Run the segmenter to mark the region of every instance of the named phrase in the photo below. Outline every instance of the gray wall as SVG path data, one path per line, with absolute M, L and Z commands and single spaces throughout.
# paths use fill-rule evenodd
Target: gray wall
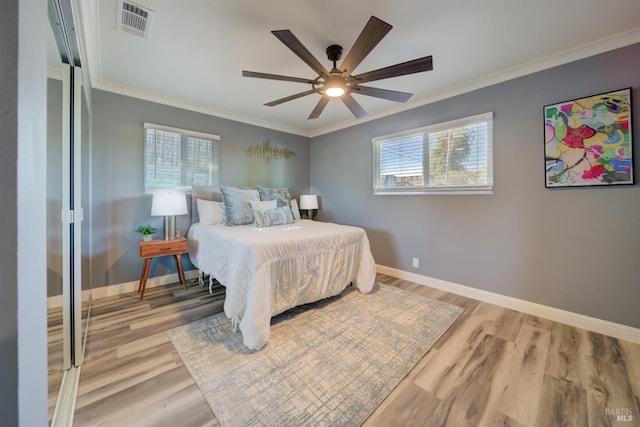
M 150 217 L 151 195 L 144 195 L 143 174 L 143 123 L 146 122 L 220 135 L 220 184 L 232 186 L 256 186 L 289 187 L 295 196 L 309 192 L 309 139 L 303 137 L 137 99 L 94 89 L 92 104 L 93 121 L 92 144 L 92 231 L 91 266 L 92 288 L 138 280 L 142 264 L 138 256 L 139 235 L 134 232 L 137 226 L 149 223 L 159 230 L 156 237 L 160 237 L 162 232 L 162 217 Z M 285 160 L 276 160 L 268 164 L 262 159 L 249 156 L 243 149 L 260 144 L 267 139 L 273 144 L 295 151 L 295 156 Z M 151 277 L 176 272 L 170 256 L 152 262 Z M 186 234 L 190 222 L 190 216 L 178 216 L 176 228 Z M 193 268 L 186 259 L 185 269 Z
M 4 223 L 0 229 L 0 239 L 4 244 L 0 246 L 0 267 L 3 272 L 3 296 L 0 300 L 0 357 L 1 363 L 0 378 L 0 410 L 9 425 L 18 425 L 18 369 L 17 278 L 17 255 L 15 249 L 17 242 L 17 157 L 18 137 L 17 116 L 18 102 L 17 83 L 18 27 L 17 23 L 18 13 L 18 1 L 14 0 L 5 5 L 0 20 L 0 55 L 3 59 L 0 63 L 0 121 L 0 132 L 2 136 L 2 156 L 0 156 L 0 169 L 1 173 L 0 186 L 5 201 L 0 206 L 0 217 Z
M 2 149 L 0 157 L 0 190 L 4 198 L 0 208 L 1 227 L 0 266 L 3 276 L 0 304 L 0 410 L 3 425 L 43 426 L 47 424 L 46 271 L 45 235 L 46 231 L 46 100 L 46 3 L 21 0 L 4 1 L 0 18 L 0 134 L 2 138 Z
M 640 82 L 640 44 L 509 81 L 312 139 L 311 144 L 311 190 L 321 196 L 321 219 L 362 226 L 367 229 L 375 259 L 378 264 L 640 328 L 638 305 L 640 299 L 640 227 L 638 223 L 640 207 L 640 189 L 638 185 L 612 188 L 544 189 L 543 105 L 632 86 L 633 98 L 637 101 Z M 490 111 L 494 112 L 494 173 L 495 191 L 493 195 L 372 196 L 372 137 Z M 635 105 L 633 123 L 639 123 L 640 105 Z M 420 258 L 420 268 L 412 268 L 412 257 Z M 640 137 L 640 131 L 636 130 L 635 141 Z M 636 156 L 640 156 L 636 142 Z

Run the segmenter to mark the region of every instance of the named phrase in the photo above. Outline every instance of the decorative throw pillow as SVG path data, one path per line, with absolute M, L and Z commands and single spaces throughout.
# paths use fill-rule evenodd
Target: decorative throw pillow
M 196 199 L 197 207 L 199 218 L 199 222 L 206 225 L 214 225 L 223 223 L 224 219 L 224 208 L 222 202 L 209 201 L 209 200 Z
M 290 202 L 290 206 L 292 211 L 293 217 L 294 215 L 295 220 L 301 220 L 300 213 L 297 201 L 295 198 L 292 198 Z
M 229 226 L 249 224 L 253 222 L 253 213 L 249 201 L 259 199 L 259 195 L 257 189 L 247 189 L 231 187 L 221 187 L 221 190 L 224 202 L 225 216 L 224 223 Z
M 277 206 L 277 201 L 275 200 L 267 200 L 263 201 L 259 200 L 252 200 L 251 199 L 250 204 L 253 210 L 261 210 L 261 211 L 269 209 L 275 209 Z
M 290 193 L 288 188 L 267 188 L 259 186 L 258 185 L 257 189 L 260 195 L 260 200 L 277 200 L 277 207 L 289 206 L 291 198 Z
M 254 214 L 256 226 L 260 228 L 294 223 L 295 219 L 289 206 L 279 207 L 279 208 L 264 210 L 265 211 L 254 210 Z

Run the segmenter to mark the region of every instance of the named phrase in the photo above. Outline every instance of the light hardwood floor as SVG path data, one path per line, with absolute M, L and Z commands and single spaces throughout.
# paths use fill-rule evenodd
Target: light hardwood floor
M 63 376 L 63 319 L 61 306 L 52 308 L 48 308 L 47 319 L 48 333 L 47 331 L 48 351 L 48 417 L 51 422 Z
M 379 274 L 378 282 L 463 307 L 466 311 L 365 422 L 366 427 L 391 426 L 640 426 L 640 345 L 627 342 Z M 191 285 L 187 291 L 177 284 L 148 289 L 142 302 L 133 294 L 94 301 L 85 361 L 81 374 L 75 419 L 75 426 L 218 426 L 216 419 L 165 333 L 169 329 L 221 311 L 225 289 L 216 286 L 212 296 L 205 287 Z M 616 421 L 616 414 L 631 416 L 631 421 Z

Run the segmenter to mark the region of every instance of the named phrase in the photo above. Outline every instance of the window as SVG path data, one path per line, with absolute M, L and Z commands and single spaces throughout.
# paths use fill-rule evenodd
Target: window
M 373 182 L 374 194 L 482 193 L 490 194 L 493 188 L 492 147 L 492 112 L 385 136 L 372 139 L 374 149 L 374 173 Z
M 145 192 L 161 189 L 190 188 L 194 185 L 218 185 L 218 152 L 219 136 L 195 132 L 158 125 L 145 123 L 145 145 L 144 170 Z

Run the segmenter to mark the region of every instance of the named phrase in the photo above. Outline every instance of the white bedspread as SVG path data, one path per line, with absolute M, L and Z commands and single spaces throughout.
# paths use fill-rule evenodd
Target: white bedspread
M 235 226 L 193 224 L 189 232 L 191 262 L 202 271 L 213 276 L 226 287 L 225 314 L 239 324 L 245 346 L 252 349 L 261 349 L 268 342 L 271 317 L 299 305 L 313 302 L 339 294 L 352 282 L 363 293 L 370 293 L 375 281 L 375 265 L 365 231 L 361 228 L 300 219 L 293 224 L 258 229 L 255 225 Z

